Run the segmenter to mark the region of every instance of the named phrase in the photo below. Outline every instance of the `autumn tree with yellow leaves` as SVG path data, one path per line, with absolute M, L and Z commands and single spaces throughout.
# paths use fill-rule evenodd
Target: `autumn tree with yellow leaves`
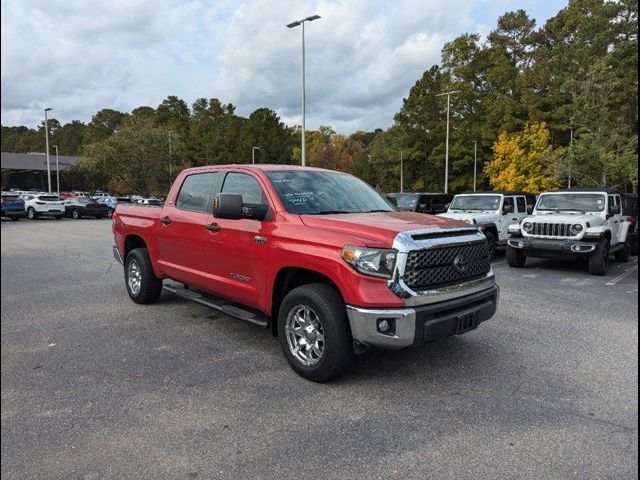
M 484 171 L 493 187 L 499 190 L 517 190 L 536 194 L 548 190 L 558 188 L 560 184 L 556 176 L 556 167 L 554 159 L 559 150 L 554 151 L 551 146 L 549 130 L 544 122 L 527 124 L 523 131 L 513 134 L 501 133 L 493 146 L 493 160 L 486 164 Z

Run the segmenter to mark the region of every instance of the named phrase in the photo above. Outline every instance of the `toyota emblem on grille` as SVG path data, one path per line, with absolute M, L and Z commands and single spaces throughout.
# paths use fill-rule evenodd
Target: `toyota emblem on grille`
M 459 255 L 457 256 L 456 256 L 453 262 L 453 267 L 454 265 L 455 269 L 462 273 L 466 271 L 468 267 L 468 262 L 464 255 Z

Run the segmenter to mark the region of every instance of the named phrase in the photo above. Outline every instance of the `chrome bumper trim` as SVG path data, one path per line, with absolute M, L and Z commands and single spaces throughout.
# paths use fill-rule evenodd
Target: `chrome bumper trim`
M 416 313 L 414 309 L 368 309 L 347 305 L 346 308 L 352 334 L 354 340 L 366 346 L 371 346 L 389 349 L 399 349 L 407 347 L 414 343 L 415 333 Z M 395 335 L 390 335 L 383 334 L 377 331 L 377 318 L 395 319 Z
M 113 255 L 117 262 L 124 266 L 124 262 L 116 245 L 113 245 L 112 249 L 113 251 Z

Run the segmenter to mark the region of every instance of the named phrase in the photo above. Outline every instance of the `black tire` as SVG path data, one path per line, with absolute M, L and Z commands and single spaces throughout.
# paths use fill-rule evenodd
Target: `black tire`
M 279 340 L 285 356 L 294 371 L 303 377 L 316 382 L 324 382 L 336 377 L 349 366 L 353 358 L 353 342 L 349 324 L 343 300 L 335 288 L 325 284 L 308 284 L 294 289 L 287 294 L 280 307 L 278 317 L 278 332 Z M 306 365 L 293 354 L 290 348 L 285 329 L 288 317 L 301 307 L 308 307 L 316 313 L 322 327 L 324 338 L 322 355 L 314 365 Z
M 637 233 L 633 233 L 630 237 L 631 251 L 631 255 L 636 256 L 638 256 L 638 237 Z
M 56 220 L 60 220 L 64 217 L 62 215 L 58 215 L 54 217 Z
M 622 249 L 615 252 L 615 259 L 617 262 L 624 263 L 628 263 L 631 252 L 631 243 L 629 239 L 628 238 L 625 242 L 624 246 Z
M 99 220 L 103 218 L 103 217 L 102 215 L 98 215 L 94 217 L 96 218 L 95 219 Z
M 71 213 L 72 218 L 77 220 L 81 218 L 81 215 L 78 209 L 73 209 Z
M 11 217 L 10 217 L 12 221 L 19 221 L 20 219 L 21 218 L 17 216 L 13 216 Z
M 524 267 L 527 258 L 525 254 L 521 250 L 514 248 L 510 246 L 507 246 L 506 257 L 508 265 L 513 268 L 520 268 Z
M 27 210 L 27 218 L 30 220 L 35 220 L 37 217 L 38 216 L 34 208 L 33 207 L 29 207 Z
M 589 256 L 588 263 L 588 269 L 590 274 L 595 275 L 602 276 L 606 275 L 609 259 L 610 241 L 604 237 L 599 243 L 595 251 Z
M 497 240 L 495 236 L 492 232 L 486 231 L 485 230 L 484 234 L 487 239 L 487 242 L 489 250 L 490 259 L 493 259 L 495 257 L 497 246 Z
M 153 271 L 150 259 L 146 248 L 137 248 L 130 251 L 127 255 L 124 266 L 125 285 L 130 298 L 135 302 L 141 304 L 146 304 L 155 302 L 159 297 L 162 291 L 162 280 L 156 277 Z M 135 290 L 130 286 L 129 278 L 130 274 L 130 268 L 134 261 L 139 270 L 140 274 L 140 284 L 139 289 Z

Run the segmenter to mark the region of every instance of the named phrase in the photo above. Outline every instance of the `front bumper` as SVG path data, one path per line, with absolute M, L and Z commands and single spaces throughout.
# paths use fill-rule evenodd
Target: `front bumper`
M 17 210 L 2 210 L 1 215 L 1 216 L 6 217 L 25 217 L 26 215 L 26 210 L 22 209 L 23 210 L 19 210 L 15 209 Z
M 548 254 L 555 256 L 588 254 L 593 252 L 597 247 L 597 242 L 579 241 L 568 239 L 561 240 L 557 239 L 545 239 L 525 237 L 512 238 L 508 239 L 508 245 L 513 248 L 520 250 L 530 256 L 548 256 Z
M 116 245 L 113 245 L 112 249 L 113 251 L 113 255 L 117 262 L 124 266 L 124 262 L 122 257 Z
M 397 309 L 370 309 L 347 305 L 347 312 L 354 341 L 367 347 L 376 347 L 394 350 L 429 342 L 457 334 L 461 334 L 473 329 L 493 316 L 499 303 L 499 288 L 495 285 L 482 291 L 454 299 L 411 308 Z M 391 327 L 385 334 L 379 330 L 379 323 L 385 319 Z

